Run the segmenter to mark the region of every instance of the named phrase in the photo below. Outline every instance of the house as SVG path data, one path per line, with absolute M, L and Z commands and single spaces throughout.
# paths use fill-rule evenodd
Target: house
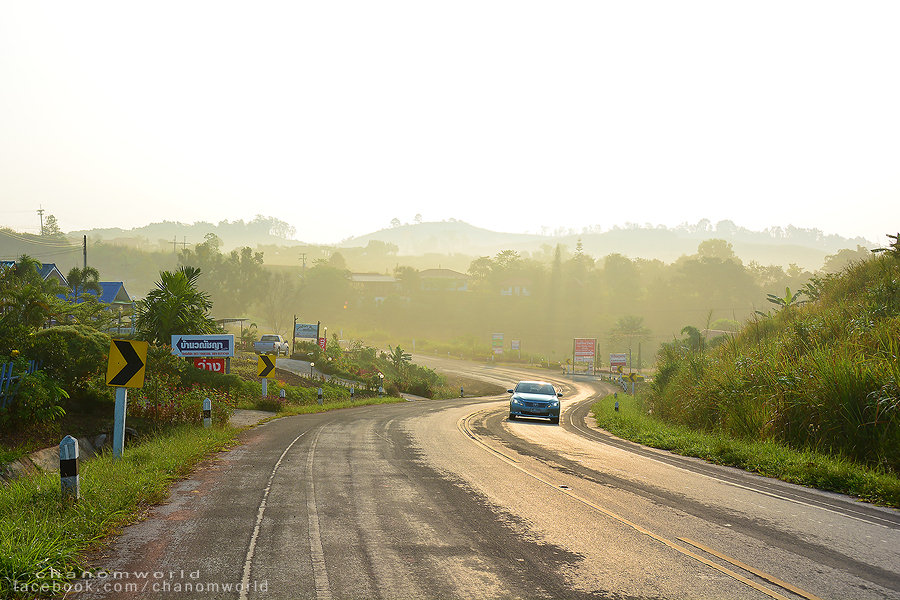
M 99 302 L 112 305 L 112 307 L 129 308 L 132 306 L 134 301 L 128 293 L 124 286 L 124 282 L 99 282 L 101 287 L 101 293 L 98 294 L 92 291 L 87 292 L 98 297 Z
M 419 272 L 419 276 L 421 283 L 421 289 L 431 291 L 468 291 L 468 283 L 471 277 L 465 274 L 449 269 L 437 268 L 439 269 L 427 269 Z
M 39 267 L 38 272 L 44 282 L 52 278 L 63 287 L 68 287 L 68 282 L 64 276 L 54 263 L 44 263 Z M 11 268 L 16 265 L 16 261 L 8 260 L 0 261 L 0 268 Z
M 501 282 L 500 287 L 500 295 L 505 296 L 530 296 L 531 292 L 530 289 L 532 285 L 531 280 L 524 278 L 513 278 Z
M 361 295 L 373 297 L 376 305 L 380 305 L 388 296 L 400 294 L 401 290 L 400 282 L 394 276 L 374 273 L 353 273 L 350 277 L 351 286 L 360 292 Z

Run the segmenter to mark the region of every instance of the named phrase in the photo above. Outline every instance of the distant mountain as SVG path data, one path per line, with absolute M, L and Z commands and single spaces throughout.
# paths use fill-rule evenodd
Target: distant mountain
M 565 245 L 571 253 L 580 240 L 584 252 L 598 259 L 616 252 L 630 258 L 658 259 L 669 264 L 682 256 L 696 254 L 699 243 L 705 240 L 719 238 L 731 243 L 736 255 L 745 262 L 756 261 L 763 265 L 775 264 L 787 267 L 792 263 L 811 271 L 821 268 L 826 257 L 846 248 L 852 249 L 861 246 L 871 249 L 877 245 L 862 238 L 847 239 L 836 235 L 825 235 L 821 231 L 793 228 L 771 228 L 761 232 L 753 232 L 726 221 L 714 225 L 706 221 L 671 229 L 634 227 L 619 228 L 604 232 L 589 232 L 559 236 L 501 233 L 479 228 L 461 221 L 447 221 L 398 226 L 342 241 L 339 248 L 365 247 L 372 240 L 397 245 L 399 256 L 460 253 L 472 256 L 492 256 L 503 250 L 532 253 L 539 252 L 548 246 L 552 249 L 558 244 Z
M 872 249 L 877 245 L 860 237 L 849 239 L 812 229 L 771 227 L 763 231 L 751 231 L 728 221 L 713 223 L 703 220 L 693 225 L 683 224 L 675 228 L 628 226 L 601 232 L 586 229 L 580 234 L 571 229 L 567 235 L 518 234 L 498 232 L 476 227 L 463 221 L 452 220 L 402 225 L 347 239 L 333 246 L 343 249 L 364 248 L 373 240 L 397 246 L 396 257 L 455 255 L 466 257 L 493 256 L 504 250 L 545 256 L 561 243 L 572 254 L 580 240 L 584 252 L 598 259 L 616 252 L 630 258 L 658 259 L 670 264 L 681 256 L 696 254 L 699 242 L 717 237 L 731 243 L 736 254 L 745 262 L 756 261 L 763 265 L 779 265 L 786 268 L 792 263 L 812 272 L 822 268 L 826 256 L 836 254 L 843 249 L 855 250 L 859 246 Z M 202 222 L 187 224 L 175 222 L 156 223 L 130 230 L 108 229 L 68 232 L 68 237 L 87 235 L 89 239 L 148 249 L 179 249 L 203 242 L 207 234 L 213 233 L 223 241 L 222 251 L 244 246 L 286 247 L 315 246 L 291 239 L 297 232 L 292 226 L 275 218 L 258 215 L 253 221 L 224 221 L 217 224 Z M 267 249 L 267 261 L 276 259 Z

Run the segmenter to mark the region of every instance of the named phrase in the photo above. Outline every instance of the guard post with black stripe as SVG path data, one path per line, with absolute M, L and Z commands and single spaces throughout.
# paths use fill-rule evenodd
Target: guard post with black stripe
M 68 434 L 60 443 L 59 451 L 61 484 L 61 491 L 63 499 L 79 500 L 80 496 L 80 481 L 78 471 L 78 464 L 79 448 L 77 439 Z
M 203 402 L 203 420 L 204 428 L 210 428 L 212 423 L 211 410 L 211 402 L 210 398 L 206 398 Z

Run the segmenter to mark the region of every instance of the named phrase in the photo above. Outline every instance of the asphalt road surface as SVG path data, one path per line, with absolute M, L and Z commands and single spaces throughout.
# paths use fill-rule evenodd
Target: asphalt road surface
M 205 463 L 191 478 L 176 485 L 168 502 L 128 529 L 93 561 L 99 576 L 80 582 L 85 589 L 71 598 L 271 598 L 316 599 L 397 598 L 707 598 L 711 599 L 818 598 L 900 598 L 900 513 L 620 441 L 589 425 L 588 406 L 610 383 L 542 377 L 559 382 L 564 393 L 562 425 L 527 419 L 509 421 L 507 397 L 400 403 L 278 419 L 242 433 L 242 445 Z M 510 386 L 534 373 L 417 355 L 416 362 Z

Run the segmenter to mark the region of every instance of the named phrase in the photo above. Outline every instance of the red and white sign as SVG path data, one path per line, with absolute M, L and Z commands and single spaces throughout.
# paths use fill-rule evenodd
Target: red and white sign
M 327 338 L 321 337 L 319 338 L 318 339 L 318 344 L 323 351 L 327 349 L 326 348 Z
M 224 374 L 226 369 L 226 358 L 195 358 L 194 363 L 195 367 L 202 369 Z
M 596 356 L 596 338 L 584 339 L 585 338 L 579 339 L 577 337 L 574 341 L 574 362 L 590 363 L 593 364 Z
M 627 363 L 627 353 L 617 353 L 615 354 L 610 354 L 610 366 L 625 366 Z

